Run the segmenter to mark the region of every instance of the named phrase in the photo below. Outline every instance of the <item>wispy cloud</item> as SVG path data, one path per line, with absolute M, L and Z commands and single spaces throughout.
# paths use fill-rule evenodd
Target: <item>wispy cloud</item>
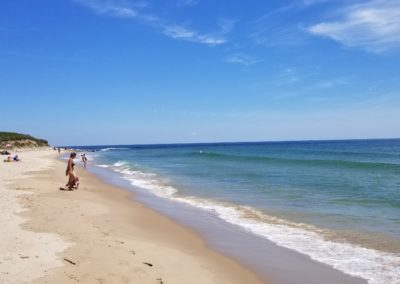
M 205 44 L 210 46 L 214 46 L 224 44 L 227 40 L 222 36 L 217 36 L 210 34 L 200 34 L 197 32 L 189 29 L 180 25 L 167 25 L 163 27 L 163 34 L 171 38 L 176 39 Z
M 304 88 L 293 90 L 287 92 L 283 92 L 275 96 L 274 99 L 285 99 L 300 96 L 308 96 L 311 98 L 315 99 L 315 94 L 320 95 L 322 91 L 337 89 L 343 86 L 348 84 L 348 80 L 344 78 L 333 78 L 331 79 L 326 79 L 315 83 L 308 86 Z M 319 100 L 322 97 L 318 97 Z M 298 80 L 294 81 L 297 82 Z
M 271 47 L 294 46 L 300 45 L 304 43 L 308 35 L 304 33 L 300 25 L 293 22 L 292 18 L 295 13 L 304 8 L 304 4 L 292 3 L 291 4 L 283 6 L 270 10 L 259 17 L 251 21 L 249 24 L 250 31 L 248 35 L 249 38 L 252 43 L 257 46 Z
M 261 62 L 262 61 L 246 54 L 242 53 L 235 53 L 230 55 L 224 60 L 228 63 L 239 64 L 243 65 L 248 66 Z
M 172 24 L 154 14 L 147 12 L 149 7 L 148 3 L 144 1 L 129 1 L 129 2 L 122 0 L 72 0 L 83 6 L 90 9 L 99 15 L 130 19 L 134 19 L 151 26 L 165 35 L 173 39 L 181 40 L 203 44 L 210 46 L 215 46 L 223 44 L 227 42 L 226 35 L 233 29 L 234 21 L 227 19 L 222 19 L 217 22 L 218 29 L 212 32 L 206 33 L 199 32 L 180 24 Z M 178 3 L 182 5 L 193 5 L 198 2 L 195 0 L 182 0 Z
M 294 83 L 298 81 L 299 81 L 299 77 L 298 72 L 296 69 L 289 67 L 288 67 L 281 70 L 278 75 L 278 79 L 277 84 L 281 85 L 285 85 Z
M 347 85 L 349 82 L 349 80 L 345 78 L 334 78 L 330 79 L 326 79 L 316 83 L 310 86 L 305 90 L 309 91 L 313 91 L 330 89 L 337 88 L 337 87 Z
M 363 48 L 368 51 L 377 52 L 381 52 L 400 47 L 400 2 L 389 0 L 373 0 L 366 3 L 350 6 L 339 11 L 339 20 L 327 22 L 322 22 L 311 26 L 307 29 L 309 33 L 319 36 L 327 37 L 339 42 L 346 46 Z
M 277 26 L 273 27 L 269 26 L 257 29 L 253 32 L 249 34 L 249 37 L 255 45 L 267 47 L 285 47 L 298 46 L 302 45 L 307 41 L 307 37 L 299 26 L 292 25 L 287 27 Z
M 104 15 L 117 17 L 124 18 L 132 18 L 138 15 L 137 9 L 142 7 L 136 6 L 130 3 L 123 2 L 117 1 L 110 1 L 88 0 L 73 0 L 76 2 L 92 10 L 96 13 L 100 15 Z
M 163 34 L 169 37 L 176 39 L 205 44 L 211 46 L 215 46 L 223 44 L 227 42 L 226 35 L 231 32 L 235 24 L 235 21 L 228 19 L 220 19 L 217 24 L 219 29 L 210 33 L 200 33 L 181 25 L 162 24 L 162 30 Z

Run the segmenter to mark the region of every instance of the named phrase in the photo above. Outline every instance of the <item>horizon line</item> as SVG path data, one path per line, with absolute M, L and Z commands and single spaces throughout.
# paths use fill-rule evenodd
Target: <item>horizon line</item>
M 54 147 L 68 148 L 85 147 L 90 147 L 113 146 L 149 146 L 182 145 L 195 145 L 228 144 L 248 144 L 271 143 L 280 143 L 303 142 L 329 142 L 352 141 L 365 141 L 388 140 L 400 140 L 400 136 L 395 138 L 360 138 L 338 139 L 317 139 L 295 140 L 276 140 L 244 141 L 230 141 L 208 142 L 192 142 L 170 143 L 150 143 L 128 144 L 109 144 L 87 145 L 73 145 L 51 146 Z

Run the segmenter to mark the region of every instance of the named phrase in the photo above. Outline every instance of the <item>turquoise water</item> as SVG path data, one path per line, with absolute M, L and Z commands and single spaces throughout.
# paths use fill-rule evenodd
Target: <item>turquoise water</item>
M 91 163 L 110 170 L 133 185 L 160 197 L 199 208 L 252 233 L 268 239 L 280 246 L 298 251 L 348 274 L 361 277 L 372 283 L 400 283 L 400 228 L 400 140 L 353 140 L 346 141 L 269 142 L 259 143 L 122 146 L 97 146 L 84 148 L 97 151 L 89 154 Z

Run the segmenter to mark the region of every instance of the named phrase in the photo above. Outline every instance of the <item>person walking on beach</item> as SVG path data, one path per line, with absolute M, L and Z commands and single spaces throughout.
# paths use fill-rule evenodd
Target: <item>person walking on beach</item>
M 61 151 L 60 147 L 58 147 L 58 153 L 60 156 Z
M 84 168 L 86 168 L 87 164 L 87 158 L 85 154 L 82 154 L 81 157 L 82 163 L 83 161 Z
M 76 153 L 72 152 L 70 155 L 70 157 L 68 160 L 66 172 L 66 176 L 68 176 L 69 177 L 68 182 L 66 185 L 66 188 L 67 186 L 69 190 L 76 188 L 74 189 L 78 189 L 79 183 L 79 179 L 77 175 L 74 170 L 75 165 L 74 160 L 76 157 Z

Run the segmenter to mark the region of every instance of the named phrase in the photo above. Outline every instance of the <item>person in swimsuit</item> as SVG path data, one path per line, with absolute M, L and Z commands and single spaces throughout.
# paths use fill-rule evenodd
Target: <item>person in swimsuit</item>
M 87 165 L 87 158 L 85 154 L 82 154 L 81 157 L 82 162 L 84 166 L 85 169 Z
M 76 157 L 76 152 L 75 154 L 74 152 L 70 154 L 70 158 L 68 160 L 66 172 L 66 176 L 70 177 L 69 178 L 68 182 L 66 185 L 70 190 L 76 188 L 74 189 L 78 189 L 79 183 L 79 179 L 74 170 L 75 165 L 74 160 Z

